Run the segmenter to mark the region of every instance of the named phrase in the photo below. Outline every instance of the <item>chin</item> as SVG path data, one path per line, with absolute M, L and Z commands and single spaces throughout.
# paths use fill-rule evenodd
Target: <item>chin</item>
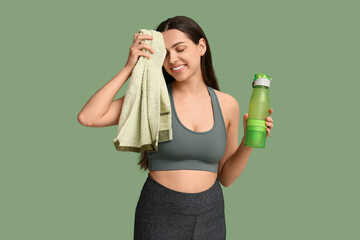
M 188 79 L 185 77 L 183 77 L 179 79 L 179 78 L 172 77 L 176 80 L 174 81 L 182 82 L 180 81 L 185 81 Z

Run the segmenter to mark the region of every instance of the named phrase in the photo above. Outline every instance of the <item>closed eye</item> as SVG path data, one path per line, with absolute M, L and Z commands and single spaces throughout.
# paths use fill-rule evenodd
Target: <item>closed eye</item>
M 182 50 L 178 50 L 178 52 L 181 52 L 185 50 L 186 49 L 180 49 Z M 166 56 L 168 56 L 168 51 L 166 51 Z

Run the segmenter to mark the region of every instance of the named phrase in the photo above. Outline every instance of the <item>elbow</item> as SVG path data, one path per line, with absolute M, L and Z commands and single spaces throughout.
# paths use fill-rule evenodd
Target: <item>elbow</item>
M 78 122 L 82 125 L 87 127 L 91 127 L 91 123 L 88 121 L 86 117 L 81 114 L 78 114 L 77 119 Z
M 223 174 L 220 174 L 221 170 L 220 169 L 220 173 L 219 171 L 217 177 L 222 186 L 227 187 L 229 187 L 231 184 L 226 181 L 225 180 L 223 176 Z
M 219 178 L 219 182 L 220 182 L 222 186 L 227 187 L 229 187 L 231 184 L 226 183 L 222 178 Z
M 228 187 L 232 184 L 228 184 L 226 183 L 224 184 L 222 183 L 223 186 L 227 188 Z
M 222 185 L 222 186 L 226 187 L 226 188 L 230 186 L 231 185 L 221 183 Z
M 232 183 L 228 182 L 230 181 L 224 181 L 226 180 L 222 177 L 220 177 L 219 180 L 221 184 L 225 187 L 229 187 Z

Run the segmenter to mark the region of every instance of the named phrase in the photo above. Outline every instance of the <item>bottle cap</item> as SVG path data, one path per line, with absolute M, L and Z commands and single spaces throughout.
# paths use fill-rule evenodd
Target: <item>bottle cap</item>
M 263 73 L 258 73 L 257 75 L 256 73 L 254 79 L 252 83 L 252 87 L 254 87 L 256 85 L 261 85 L 266 86 L 270 88 L 270 82 L 272 79 L 271 77 Z

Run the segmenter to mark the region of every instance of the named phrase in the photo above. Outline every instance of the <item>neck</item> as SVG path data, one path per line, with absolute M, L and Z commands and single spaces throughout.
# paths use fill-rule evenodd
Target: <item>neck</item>
M 174 90 L 177 94 L 183 97 L 196 98 L 198 98 L 202 96 L 209 96 L 206 84 L 205 84 L 200 71 L 200 76 L 193 77 L 183 81 L 178 81 L 176 80 L 172 82 L 172 87 L 174 93 Z

